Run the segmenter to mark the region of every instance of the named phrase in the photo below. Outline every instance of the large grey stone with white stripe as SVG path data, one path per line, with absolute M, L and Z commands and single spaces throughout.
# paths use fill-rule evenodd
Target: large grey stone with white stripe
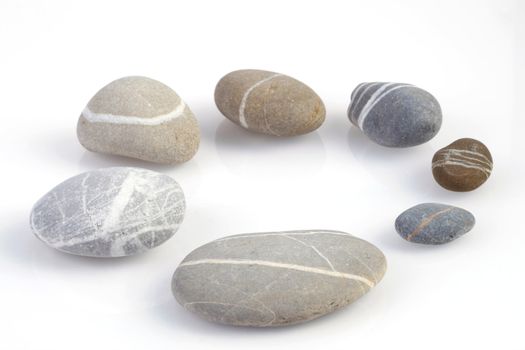
M 260 70 L 239 70 L 230 73 L 223 77 L 218 83 L 215 90 L 215 101 L 218 108 L 224 116 L 244 128 L 255 132 L 277 136 L 292 136 L 304 134 L 317 129 L 323 122 L 325 118 L 325 108 L 321 99 L 310 87 L 295 79 L 282 74 Z
M 471 213 L 464 209 L 449 205 L 436 203 L 423 203 L 410 208 L 399 215 L 395 222 L 395 227 L 400 236 L 410 242 L 435 245 L 447 243 L 458 238 L 472 229 L 475 223 L 475 218 Z
M 207 320 L 230 325 L 263 327 L 289 325 L 314 319 L 348 305 L 366 293 L 382 279 L 386 269 L 386 259 L 380 250 L 368 242 L 343 232 L 323 230 L 243 234 L 226 237 L 204 245 L 190 253 L 177 268 L 172 279 L 172 290 L 177 301 L 188 310 Z
M 360 129 L 373 141 L 381 145 L 389 147 L 407 147 L 419 145 L 432 139 L 439 131 L 442 121 L 442 112 L 438 102 L 429 92 L 409 84 L 376 82 L 374 83 L 363 83 L 357 86 L 352 93 L 350 105 L 348 109 L 348 116 L 351 122 Z
M 41 198 L 33 207 L 30 217 L 31 228 L 37 237 L 51 247 L 71 254 L 95 257 L 120 257 L 144 252 L 161 244 L 174 235 L 183 219 L 185 208 L 185 200 L 181 187 L 169 176 L 145 169 L 135 168 L 116 167 L 101 169 L 80 174 L 62 182 Z
M 77 126 L 77 135 L 80 142 L 86 149 L 96 152 L 125 156 L 158 163 L 180 163 L 191 159 L 197 151 L 200 140 L 200 133 L 197 121 L 190 109 L 178 95 L 169 87 L 158 81 L 144 77 L 131 76 L 119 79 L 112 82 L 104 87 L 91 99 L 79 118 Z

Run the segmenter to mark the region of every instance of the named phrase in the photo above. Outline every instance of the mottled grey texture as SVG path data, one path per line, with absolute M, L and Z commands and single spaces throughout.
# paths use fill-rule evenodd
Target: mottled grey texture
M 427 142 L 437 134 L 441 126 L 442 120 L 442 113 L 438 101 L 428 92 L 415 86 L 407 84 L 378 82 L 374 83 L 363 83 L 357 86 L 353 92 L 348 110 L 348 117 L 353 124 L 358 127 L 373 141 L 381 145 L 389 147 L 406 147 L 415 146 Z
M 277 136 L 293 136 L 308 133 L 318 128 L 323 122 L 325 118 L 325 107 L 319 96 L 313 90 L 303 83 L 286 75 L 260 70 L 240 70 L 229 73 L 218 82 L 215 91 L 215 102 L 222 114 L 235 123 L 251 131 Z
M 125 156 L 158 163 L 165 163 L 169 164 L 185 162 L 193 157 L 198 149 L 200 141 L 200 133 L 197 121 L 190 109 L 172 89 L 160 82 L 144 77 L 125 77 L 112 82 L 104 87 L 91 99 L 79 118 L 77 126 L 77 135 L 80 142 L 86 149 L 96 152 Z
M 172 290 L 177 301 L 188 310 L 210 321 L 231 325 L 260 327 L 289 325 L 314 319 L 348 305 L 363 295 L 381 280 L 386 270 L 386 259 L 379 249 L 367 242 L 343 232 L 323 230 L 244 234 L 226 237 L 201 246 L 189 254 L 175 271 L 172 281 Z
M 137 254 L 162 244 L 176 232 L 183 219 L 185 208 L 185 202 L 182 190 L 178 183 L 169 176 L 148 170 L 137 168 L 114 167 L 96 170 L 77 175 L 56 186 L 36 203 L 31 211 L 30 222 L 34 234 L 46 244 L 61 251 L 78 255 L 97 257 L 116 257 Z
M 475 218 L 471 213 L 463 209 L 449 205 L 434 203 L 425 203 L 414 206 L 400 214 L 396 220 L 395 225 L 396 231 L 405 239 L 411 242 L 436 245 L 446 243 L 456 239 L 471 230 L 475 223 Z

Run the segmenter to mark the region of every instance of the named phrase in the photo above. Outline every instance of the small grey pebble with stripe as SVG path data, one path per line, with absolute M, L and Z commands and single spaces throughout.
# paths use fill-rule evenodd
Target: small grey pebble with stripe
M 386 270 L 386 260 L 382 252 L 372 244 L 344 232 L 324 230 L 274 232 L 245 234 L 226 237 L 204 245 L 190 253 L 177 268 L 172 279 L 172 290 L 176 299 L 183 307 L 207 320 L 228 325 L 262 327 L 290 325 L 311 320 L 346 306 L 365 294 L 381 280 Z
M 354 90 L 351 96 L 351 102 L 347 112 L 350 122 L 363 131 L 366 136 L 376 143 L 388 147 L 409 147 L 422 144 L 433 138 L 439 131 L 442 121 L 442 113 L 438 101 L 427 91 L 410 84 L 378 82 L 359 84 Z
M 32 230 L 37 237 L 49 246 L 63 252 L 78 255 L 94 257 L 118 257 L 142 253 L 161 244 L 174 235 L 183 219 L 185 208 L 185 200 L 181 187 L 169 176 L 148 170 L 136 168 L 115 167 L 101 169 L 80 174 L 69 179 L 58 185 L 36 202 L 31 212 L 30 221 Z
M 408 209 L 398 216 L 395 223 L 396 230 L 402 238 L 410 242 L 435 245 L 447 243 L 456 239 L 471 230 L 475 223 L 475 218 L 470 212 L 464 209 L 449 205 L 436 203 L 423 203 Z

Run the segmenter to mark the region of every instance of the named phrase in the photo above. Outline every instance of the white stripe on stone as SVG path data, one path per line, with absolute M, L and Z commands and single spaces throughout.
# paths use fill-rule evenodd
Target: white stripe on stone
M 111 124 L 134 125 L 155 126 L 171 121 L 183 115 L 186 105 L 181 99 L 180 103 L 169 113 L 149 118 L 145 118 L 141 117 L 120 115 L 101 113 L 96 113 L 92 111 L 87 107 L 83 110 L 82 115 L 88 122 L 95 123 L 107 123 Z
M 397 83 L 387 83 L 380 88 L 376 91 L 374 93 L 367 102 L 361 111 L 358 118 L 358 125 L 361 130 L 363 129 L 364 122 L 372 109 L 377 105 L 377 103 L 390 93 L 398 89 L 406 87 L 412 87 L 413 85 L 408 84 L 404 84 L 396 86 L 388 90 L 385 90 L 389 87 Z
M 348 237 L 351 238 L 355 237 L 350 234 L 345 233 L 337 231 L 324 230 L 322 231 L 307 231 L 277 232 L 273 232 L 253 234 L 243 234 L 235 236 L 231 236 L 222 238 L 214 241 L 217 242 L 227 241 L 229 240 L 247 238 L 256 238 L 270 236 L 289 236 L 300 235 L 298 236 L 306 235 L 325 234 L 329 234 Z
M 114 198 L 111 206 L 102 226 L 101 230 L 104 232 L 110 232 L 112 228 L 113 228 L 119 225 L 119 218 L 129 202 L 133 193 L 135 189 L 136 184 L 134 174 L 133 172 L 129 172 L 129 173 L 123 181 L 120 187 L 118 194 Z
M 484 175 L 488 178 L 491 172 L 491 168 L 485 168 L 481 166 L 475 165 L 475 163 L 465 161 L 465 160 L 454 158 L 449 158 L 449 160 L 445 160 L 432 163 L 432 169 L 436 168 L 437 167 L 443 167 L 448 165 L 464 167 L 465 168 L 470 168 L 477 169 L 484 173 Z
M 492 161 L 487 157 L 481 153 L 468 150 L 454 149 L 444 149 L 439 152 L 441 153 L 446 157 L 449 155 L 462 157 L 480 162 L 485 163 L 491 167 L 492 167 Z M 466 154 L 471 155 L 483 158 L 484 160 L 468 157 L 463 154 Z
M 350 114 L 351 118 L 353 121 L 354 125 L 358 126 L 357 125 L 357 117 L 351 117 L 355 114 L 355 110 L 359 104 L 362 98 L 367 92 L 368 90 L 377 85 L 382 83 L 368 83 L 368 84 L 364 90 L 358 96 L 356 93 L 356 95 L 350 106 Z
M 354 90 L 351 95 L 351 100 L 353 100 L 356 96 L 357 98 L 357 96 L 360 91 L 367 83 L 362 83 L 358 85 Z
M 332 277 L 342 278 L 361 282 L 372 288 L 375 283 L 359 275 L 351 274 L 312 267 L 293 264 L 275 262 L 260 260 L 249 260 L 227 259 L 201 259 L 199 260 L 189 261 L 181 263 L 178 268 L 183 267 L 207 264 L 241 265 L 255 265 L 268 267 L 288 269 L 293 270 L 324 275 Z
M 246 106 L 247 100 L 252 91 L 264 83 L 274 78 L 283 75 L 277 73 L 263 79 L 257 82 L 247 89 L 245 93 L 242 98 L 239 108 L 239 121 L 241 125 L 245 128 L 248 128 L 248 126 L 244 112 Z

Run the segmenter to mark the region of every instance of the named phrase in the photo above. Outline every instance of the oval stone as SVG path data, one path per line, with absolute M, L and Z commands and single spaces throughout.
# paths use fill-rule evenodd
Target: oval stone
M 389 147 L 409 147 L 422 144 L 433 138 L 440 129 L 442 121 L 442 113 L 439 103 L 430 93 L 414 85 L 399 83 L 373 82 L 375 83 L 363 83 L 357 86 L 352 93 L 351 100 L 347 113 L 352 124 L 361 129 L 366 136 L 378 144 Z
M 473 227 L 475 223 L 475 219 L 473 215 L 466 210 L 456 207 L 450 205 L 434 203 L 425 203 L 414 206 L 400 214 L 396 220 L 395 225 L 396 230 L 401 237 L 410 242 L 435 245 L 447 243 L 457 238 L 470 231 Z
M 437 183 L 448 190 L 462 192 L 474 190 L 483 184 L 489 177 L 492 171 L 493 165 L 493 160 L 490 152 L 486 146 L 478 140 L 467 138 L 463 138 L 455 141 L 449 145 L 437 151 L 432 160 L 432 173 Z
M 153 162 L 170 164 L 184 162 L 192 158 L 198 149 L 200 138 L 200 133 L 197 121 L 190 109 L 172 89 L 160 82 L 149 78 L 133 76 L 119 79 L 105 86 L 91 99 L 79 118 L 77 126 L 77 135 L 80 142 L 86 149 L 95 152 L 125 156 Z
M 30 222 L 32 230 L 37 237 L 49 246 L 61 251 L 77 255 L 96 257 L 118 257 L 142 253 L 161 244 L 174 235 L 183 219 L 185 208 L 185 200 L 181 187 L 171 177 L 149 170 L 137 168 L 114 167 L 96 170 L 77 175 L 56 186 L 36 203 L 31 211 Z
M 260 133 L 278 136 L 293 136 L 308 133 L 318 128 L 323 122 L 325 118 L 325 107 L 319 96 L 313 90 L 303 83 L 286 75 L 260 70 L 239 70 L 230 73 L 223 77 L 218 83 L 215 90 L 215 103 L 222 114 L 235 123 L 246 129 Z
M 343 232 L 322 230 L 243 234 L 226 237 L 204 245 L 190 253 L 177 268 L 172 279 L 172 290 L 176 299 L 183 307 L 207 320 L 229 325 L 262 327 L 290 325 L 314 319 L 348 305 L 366 293 L 382 279 L 386 269 L 386 260 L 381 251 L 372 244 Z

